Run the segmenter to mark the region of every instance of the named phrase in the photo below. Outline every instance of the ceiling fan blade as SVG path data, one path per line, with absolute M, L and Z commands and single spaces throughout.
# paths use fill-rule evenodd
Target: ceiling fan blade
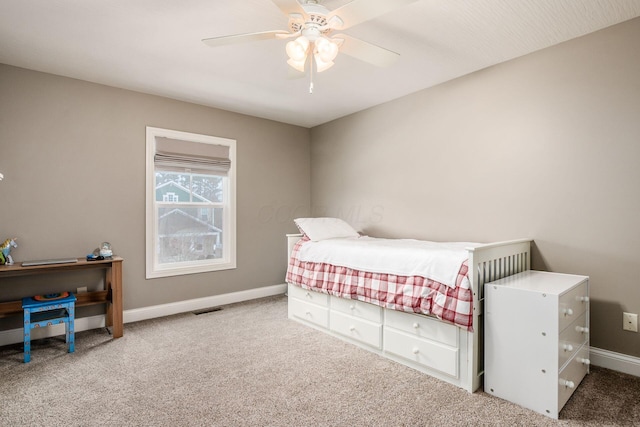
M 299 31 L 297 32 L 288 33 L 286 32 L 283 34 L 277 34 L 276 33 L 275 38 L 280 39 L 285 39 L 290 38 L 297 37 L 301 35 L 301 31 Z
M 299 13 L 306 14 L 300 3 L 296 0 L 271 0 L 284 14 L 288 16 L 292 13 Z
M 335 16 L 339 17 L 344 23 L 339 29 L 345 29 L 375 18 L 416 1 L 417 0 L 355 0 L 330 12 L 327 17 L 328 20 Z
M 280 36 L 288 35 L 288 31 L 277 30 L 270 31 L 224 36 L 203 39 L 202 41 L 209 46 L 214 47 L 239 43 L 262 40 L 274 39 Z
M 340 52 L 358 59 L 380 67 L 385 67 L 391 65 L 401 56 L 397 53 L 389 50 L 350 36 L 343 34 L 339 34 L 334 37 L 334 39 L 343 39 L 344 41 L 339 50 Z

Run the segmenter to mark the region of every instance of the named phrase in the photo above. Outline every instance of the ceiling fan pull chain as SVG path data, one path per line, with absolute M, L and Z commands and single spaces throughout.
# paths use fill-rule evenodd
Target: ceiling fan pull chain
M 310 80 L 309 93 L 312 94 L 313 94 L 314 83 L 313 82 L 313 61 L 309 61 L 310 63 Z

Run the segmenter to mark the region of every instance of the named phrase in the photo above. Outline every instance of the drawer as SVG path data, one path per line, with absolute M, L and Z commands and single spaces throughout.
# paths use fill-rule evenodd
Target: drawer
M 568 292 L 560 296 L 559 301 L 559 332 L 563 331 L 568 326 L 576 320 L 581 314 L 586 312 L 588 308 L 588 280 L 586 279 L 581 284 L 572 289 Z
M 360 301 L 339 298 L 331 296 L 330 301 L 331 309 L 345 314 L 364 319 L 380 324 L 382 321 L 382 308 L 378 306 Z
M 422 366 L 439 371 L 456 378 L 458 377 L 458 351 L 457 349 L 411 335 L 389 328 L 385 327 L 383 340 L 385 353 L 396 355 Z
M 297 286 L 293 285 L 289 285 L 288 290 L 289 296 L 302 300 L 306 302 L 309 302 L 326 307 L 328 307 L 329 303 L 329 295 L 317 292 L 307 290 Z
M 561 370 L 566 362 L 573 357 L 573 356 L 584 343 L 588 342 L 589 337 L 586 313 L 582 313 L 579 318 L 562 331 L 559 338 L 558 353 L 558 365 Z
M 393 310 L 385 310 L 385 325 L 395 328 L 408 334 L 416 337 L 425 338 L 454 347 L 458 347 L 458 327 L 451 324 L 445 323 L 433 318 L 425 316 Z
M 558 390 L 558 412 L 561 410 L 587 373 L 589 368 L 589 364 L 584 362 L 589 358 L 589 345 L 585 345 L 580 348 L 576 354 L 562 370 L 559 375 Z
M 289 317 L 293 317 L 314 324 L 323 328 L 328 329 L 329 325 L 329 309 L 312 303 L 289 297 L 288 304 Z
M 382 325 L 379 323 L 375 323 L 331 310 L 330 315 L 330 330 L 357 341 L 373 347 L 377 349 L 381 349 L 382 335 Z

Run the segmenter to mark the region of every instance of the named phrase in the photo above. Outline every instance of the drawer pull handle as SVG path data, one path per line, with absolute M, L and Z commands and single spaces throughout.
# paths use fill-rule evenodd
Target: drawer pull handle
M 564 309 L 564 312 L 565 316 L 572 316 L 574 313 L 572 309 L 570 308 L 566 309 Z
M 349 327 L 349 331 L 353 332 L 356 329 L 355 326 L 353 326 L 353 325 Z
M 418 348 L 414 348 L 412 351 L 412 353 L 416 355 L 419 354 L 419 350 Z
M 589 364 L 590 366 L 590 360 L 586 358 L 577 358 L 576 360 L 580 363 L 581 363 L 588 366 Z
M 575 388 L 575 385 L 573 381 L 568 380 L 560 379 L 560 385 L 573 389 Z
M 349 306 L 350 310 L 355 310 L 355 304 L 354 306 L 353 304 Z
M 567 351 L 569 352 L 573 351 L 573 346 L 569 344 L 565 344 L 564 346 L 563 344 L 564 351 L 567 352 Z
M 581 297 L 577 297 L 577 300 L 581 302 L 589 302 L 589 297 L 587 296 L 579 296 Z
M 413 322 L 413 327 L 414 329 L 418 329 L 420 325 L 418 324 L 420 323 L 415 322 L 414 324 Z
M 576 331 L 581 333 L 585 334 L 589 333 L 589 329 L 588 327 L 576 326 Z

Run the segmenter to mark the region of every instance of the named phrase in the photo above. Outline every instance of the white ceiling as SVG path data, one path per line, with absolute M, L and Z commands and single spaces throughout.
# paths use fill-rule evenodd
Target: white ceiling
M 315 93 L 309 94 L 309 78 L 290 79 L 284 40 L 269 40 L 212 48 L 202 43 L 200 39 L 239 33 L 287 29 L 287 18 L 271 0 L 0 0 L 0 62 L 11 65 L 201 104 L 306 127 L 312 127 L 507 60 L 640 16 L 640 0 L 420 0 L 377 18 L 347 29 L 345 33 L 402 54 L 398 62 L 387 68 L 379 68 L 343 54 L 337 56 L 335 67 L 314 76 Z M 345 4 L 349 0 L 321 0 L 330 11 Z

